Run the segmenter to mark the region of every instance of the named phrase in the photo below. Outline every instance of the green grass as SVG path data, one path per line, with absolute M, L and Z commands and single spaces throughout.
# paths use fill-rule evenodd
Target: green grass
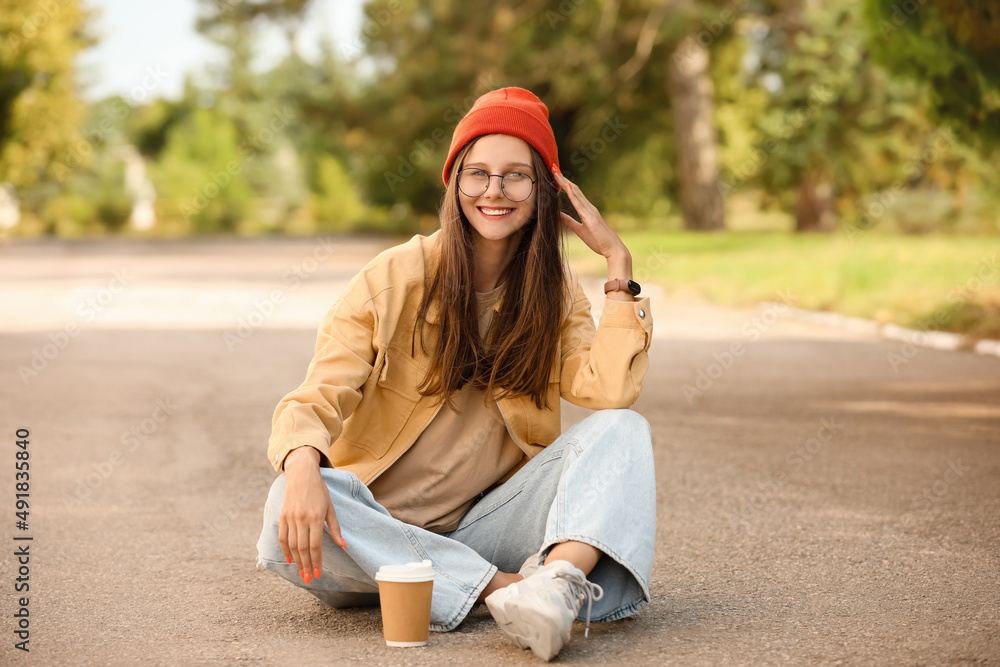
M 794 305 L 805 309 L 829 311 L 922 329 L 958 331 L 977 337 L 1000 338 L 1000 237 L 899 236 L 860 231 L 853 237 L 842 231 L 829 235 L 801 235 L 761 231 L 742 231 L 713 234 L 648 231 L 630 231 L 621 235 L 632 254 L 636 280 L 659 283 L 671 294 L 694 292 L 716 303 L 741 307 L 765 301 L 779 301 L 782 294 L 790 294 Z M 570 257 L 588 273 L 599 276 L 604 269 L 602 260 L 574 237 L 568 247 Z

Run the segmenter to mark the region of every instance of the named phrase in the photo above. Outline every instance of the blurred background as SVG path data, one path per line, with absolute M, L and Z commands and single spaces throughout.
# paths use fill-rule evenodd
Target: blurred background
M 526 86 L 549 106 L 563 171 L 581 187 L 633 250 L 637 279 L 731 306 L 781 300 L 780 292 L 793 287 L 798 307 L 1000 339 L 1000 174 L 1000 2 L 993 0 L 673 0 L 576 0 L 491 3 L 413 0 L 183 0 L 171 3 L 137 3 L 124 0 L 0 0 L 0 234 L 7 243 L 86 238 L 428 233 L 436 228 L 442 168 L 454 126 L 480 93 L 508 85 Z M 569 255 L 598 274 L 602 267 L 578 243 L 570 243 Z

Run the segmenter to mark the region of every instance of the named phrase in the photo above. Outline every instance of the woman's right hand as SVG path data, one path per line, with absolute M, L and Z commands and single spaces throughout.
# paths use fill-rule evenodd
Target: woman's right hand
M 329 491 L 320 474 L 319 451 L 309 446 L 302 446 L 289 453 L 284 462 L 286 486 L 279 522 L 279 543 L 288 563 L 295 561 L 305 582 L 309 584 L 314 576 L 317 580 L 321 576 L 323 527 L 324 521 L 328 526 L 334 542 L 346 549 L 346 543 L 342 537 Z

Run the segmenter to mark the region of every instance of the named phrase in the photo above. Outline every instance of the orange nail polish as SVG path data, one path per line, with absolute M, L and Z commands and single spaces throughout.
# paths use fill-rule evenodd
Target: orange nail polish
M 320 568 L 315 568 L 314 571 L 314 577 L 318 580 L 321 576 L 321 572 Z
M 292 558 L 290 557 L 286 557 L 287 563 L 290 564 L 292 563 Z
M 300 575 L 300 577 L 304 579 L 305 578 L 305 574 L 304 570 L 300 569 L 299 571 Z
M 305 578 L 305 583 L 311 583 L 312 578 L 311 577 L 308 573 L 306 573 Z

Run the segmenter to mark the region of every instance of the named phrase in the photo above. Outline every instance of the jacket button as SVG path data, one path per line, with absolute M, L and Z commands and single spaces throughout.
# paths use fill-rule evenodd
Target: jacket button
M 645 313 L 644 309 L 639 309 L 638 311 L 639 317 L 644 319 L 645 317 Z

